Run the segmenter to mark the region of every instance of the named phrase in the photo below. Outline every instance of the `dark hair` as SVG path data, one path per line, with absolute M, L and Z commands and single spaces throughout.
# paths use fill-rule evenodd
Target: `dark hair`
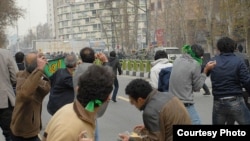
M 110 53 L 110 57 L 116 57 L 116 55 L 115 51 L 111 51 Z
M 241 52 L 242 54 L 243 50 L 243 47 L 240 43 L 238 46 L 237 44 L 237 47 L 240 53 Z
M 128 95 L 134 99 L 136 100 L 140 97 L 146 99 L 146 98 L 150 93 L 153 89 L 149 82 L 143 79 L 140 78 L 132 80 L 126 87 L 125 90 L 126 95 Z
M 201 45 L 195 44 L 194 43 L 191 47 L 192 51 L 195 53 L 196 57 L 200 57 L 204 55 L 204 50 Z
M 24 53 L 20 51 L 21 52 L 17 52 L 15 55 L 16 64 L 17 63 L 22 63 L 24 61 L 24 57 L 25 57 Z
M 217 49 L 222 53 L 233 53 L 235 49 L 236 44 L 235 41 L 228 37 L 222 37 L 222 38 L 218 40 L 217 45 Z
M 89 47 L 86 47 L 80 50 L 80 55 L 82 62 L 91 63 L 93 63 L 95 60 L 95 53 L 93 49 Z
M 32 57 L 32 58 L 28 56 L 33 55 L 37 55 L 39 54 L 35 52 L 31 52 L 27 54 L 24 58 L 24 60 L 25 68 L 27 72 L 32 73 L 37 67 L 37 57 Z M 32 60 L 28 60 L 28 58 L 30 59 Z
M 114 76 L 113 69 L 112 71 L 111 67 L 105 66 L 91 65 L 80 77 L 78 81 L 78 86 L 79 86 L 78 90 L 77 99 L 82 105 L 84 108 L 88 103 L 89 101 L 93 100 L 97 100 L 97 99 L 103 102 L 105 102 L 111 93 L 113 89 Z
M 75 55 L 73 54 L 70 54 L 66 55 L 66 57 L 64 59 L 65 64 L 67 68 L 74 68 L 75 67 L 77 63 L 77 59 Z
M 168 58 L 168 56 L 166 52 L 167 51 L 162 50 L 158 50 L 155 54 L 154 59 L 157 60 L 163 58 Z

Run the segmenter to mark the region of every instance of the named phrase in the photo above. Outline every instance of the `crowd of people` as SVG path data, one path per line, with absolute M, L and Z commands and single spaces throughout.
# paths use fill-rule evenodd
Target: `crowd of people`
M 97 118 L 102 117 L 108 107 L 109 101 L 117 102 L 117 97 L 119 86 L 117 76 L 122 74 L 121 66 L 114 50 L 107 56 L 103 53 L 95 53 L 93 49 L 89 47 L 84 47 L 79 53 L 81 61 L 79 65 L 77 57 L 73 54 L 65 54 L 64 59 L 66 67 L 58 69 L 51 77 L 45 76 L 44 69 L 48 61 L 43 53 L 35 52 L 24 54 L 18 51 L 13 58 L 8 50 L 0 48 L 0 116 L 0 126 L 6 141 L 99 141 Z M 183 54 L 171 63 L 169 61 L 167 57 L 167 52 L 161 50 L 156 52 L 150 73 L 150 79 L 136 78 L 129 82 L 124 91 L 132 105 L 140 111 L 143 111 L 142 116 L 143 124 L 135 126 L 133 131 L 141 137 L 132 137 L 126 134 L 118 134 L 122 141 L 152 140 L 173 141 L 173 125 L 192 125 L 203 124 L 195 107 L 194 92 L 200 91 L 204 86 L 207 76 L 211 78 L 212 87 L 211 92 L 213 99 L 212 125 L 226 125 L 231 124 L 250 125 L 250 111 L 246 100 L 250 91 L 250 80 L 249 63 L 246 57 L 240 51 L 240 46 L 235 43 L 235 41 L 227 37 L 223 37 L 217 41 L 216 47 L 219 52 L 207 62 L 203 64 L 204 48 L 198 44 L 186 45 L 182 47 Z M 38 135 L 41 130 L 42 110 L 44 97 L 49 94 L 49 101 L 47 105 L 47 110 L 52 116 L 45 128 L 41 139 Z M 97 59 L 101 61 L 101 65 L 97 65 L 93 62 Z M 168 67 L 168 75 L 161 75 Z M 163 80 L 165 86 L 162 88 Z

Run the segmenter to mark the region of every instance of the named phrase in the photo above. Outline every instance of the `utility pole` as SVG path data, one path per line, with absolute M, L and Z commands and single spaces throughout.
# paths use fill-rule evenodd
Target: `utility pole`
M 147 5 L 147 0 L 145 0 L 146 10 L 145 9 L 146 17 L 146 29 L 147 27 L 146 34 L 146 46 L 148 46 L 148 42 L 149 38 L 148 39 L 149 35 L 148 33 L 150 32 L 148 32 L 149 30 L 149 24 L 148 11 L 148 7 L 147 9 L 148 5 L 147 7 L 148 3 Z
M 111 0 L 110 3 L 111 8 L 110 6 L 111 10 L 111 26 L 112 38 L 111 36 L 112 40 L 111 38 L 112 44 L 112 48 L 114 52 L 115 48 L 115 38 L 114 34 L 116 34 L 114 32 L 115 28 L 114 19 L 113 6 L 113 1 Z
M 17 52 L 20 51 L 19 42 L 19 38 L 18 25 L 18 20 L 16 20 L 16 28 L 17 32 L 16 30 L 17 34 Z
M 71 24 L 70 29 L 70 34 L 71 38 L 68 39 L 73 39 L 73 17 L 72 6 L 74 6 L 74 4 L 70 2 L 68 4 L 70 8 L 70 20 Z

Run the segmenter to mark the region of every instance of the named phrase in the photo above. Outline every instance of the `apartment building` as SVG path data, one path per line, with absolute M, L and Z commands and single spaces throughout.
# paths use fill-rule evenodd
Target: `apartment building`
M 125 0 L 111 0 L 113 1 L 105 0 L 48 0 L 48 21 L 51 28 L 52 34 L 55 39 L 70 40 L 101 40 L 105 41 L 107 45 L 112 46 L 113 48 L 121 46 L 126 41 L 124 35 L 126 30 L 131 38 L 130 40 L 135 40 L 136 38 L 136 43 L 142 46 L 146 44 L 147 25 L 146 8 L 146 0 L 139 0 L 139 3 L 135 4 Z M 124 12 L 124 4 L 126 4 L 126 12 Z M 138 31 L 134 32 L 135 28 Z M 137 14 L 135 15 L 136 10 Z

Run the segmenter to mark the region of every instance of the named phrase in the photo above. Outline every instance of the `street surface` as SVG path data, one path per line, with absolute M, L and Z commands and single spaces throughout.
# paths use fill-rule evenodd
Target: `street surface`
M 118 93 L 117 102 L 115 103 L 111 101 L 106 112 L 102 117 L 98 119 L 98 123 L 99 137 L 100 141 L 117 141 L 118 137 L 118 134 L 127 131 L 131 132 L 134 126 L 142 123 L 142 113 L 129 103 L 127 96 L 126 94 L 125 96 L 125 88 L 126 86 L 129 82 L 137 77 L 121 75 L 122 76 L 118 76 L 119 84 L 119 89 Z M 212 114 L 212 98 L 214 97 L 210 96 L 212 95 L 206 96 L 203 95 L 204 92 L 202 88 L 201 91 L 196 93 L 195 94 L 195 102 L 196 102 L 195 106 L 202 120 L 203 125 L 204 124 L 211 124 Z M 41 136 L 43 132 L 43 131 L 46 126 L 46 125 L 51 117 L 48 113 L 47 110 L 48 95 L 47 95 L 43 103 L 42 120 L 43 124 L 43 128 L 41 132 Z M 206 83 L 210 89 L 211 90 L 210 78 L 207 78 Z M 0 141 L 5 141 L 3 136 L 1 133 L 0 137 Z

